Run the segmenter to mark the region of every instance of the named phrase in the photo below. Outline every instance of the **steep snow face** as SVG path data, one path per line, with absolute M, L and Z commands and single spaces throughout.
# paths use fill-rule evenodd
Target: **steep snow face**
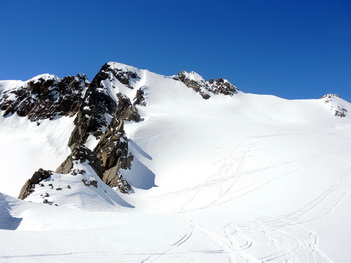
M 131 183 L 134 192 L 122 197 L 102 184 L 85 162 L 77 163 L 70 173 L 52 175 L 50 179 L 37 186 L 31 201 L 41 203 L 45 197 L 52 205 L 22 202 L 5 195 L 0 196 L 0 228 L 23 230 L 19 231 L 1 231 L 0 242 L 5 245 L 0 248 L 0 258 L 10 262 L 45 262 L 48 258 L 68 262 L 85 262 L 97 257 L 104 262 L 274 262 L 347 262 L 351 255 L 344 247 L 350 237 L 351 142 L 350 103 L 331 95 L 319 100 L 286 100 L 272 96 L 247 94 L 236 89 L 229 95 L 204 89 L 207 98 L 175 76 L 168 77 L 112 62 L 102 68 L 97 88 L 118 103 L 118 92 L 127 95 L 134 104 L 142 118 L 140 122 L 125 121 L 124 128 L 134 159 L 130 170 L 122 170 L 123 177 Z M 13 115 L 1 119 L 6 128 L 0 138 L 8 137 L 10 119 L 22 127 L 22 119 Z M 45 136 L 59 130 L 43 123 L 38 127 L 46 127 L 39 136 L 43 140 L 37 145 L 44 146 L 48 140 Z M 197 73 L 184 73 L 186 78 L 206 86 L 208 82 Z M 10 161 L 9 155 L 0 150 L 2 160 Z M 67 125 L 56 121 L 73 120 L 66 116 L 52 122 Z M 90 150 L 97 143 L 89 136 Z M 105 113 L 106 123 L 111 123 L 112 116 Z M 343 117 L 335 114 L 341 108 L 345 109 Z M 41 166 L 30 169 L 30 175 Z M 74 169 L 87 172 L 74 174 Z M 48 155 L 50 151 L 45 148 L 41 151 Z M 54 142 L 60 141 L 61 137 L 56 135 Z M 57 146 L 67 139 L 67 134 Z M 6 193 L 7 187 L 0 190 Z

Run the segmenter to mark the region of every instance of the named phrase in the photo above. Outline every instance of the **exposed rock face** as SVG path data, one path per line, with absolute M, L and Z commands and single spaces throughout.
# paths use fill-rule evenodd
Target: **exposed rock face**
M 238 91 L 238 88 L 233 85 L 228 81 L 221 78 L 218 78 L 215 82 L 212 78 L 208 81 L 205 81 L 202 77 L 193 71 L 189 73 L 185 71 L 181 71 L 176 77 L 175 79 L 181 81 L 188 87 L 194 90 L 198 93 L 205 99 L 209 99 L 212 94 L 222 94 L 232 96 Z
M 118 187 L 120 191 L 126 193 L 132 188 L 126 180 L 125 180 L 120 172 L 120 169 L 130 169 L 133 156 L 128 151 L 128 140 L 125 134 L 123 124 L 124 126 L 124 120 L 130 120 L 139 121 L 140 117 L 135 108 L 127 97 L 119 93 L 117 95 L 119 100 L 118 103 L 118 107 L 109 126 L 97 145 L 94 150 L 97 157 L 101 159 L 102 164 L 101 166 L 103 170 L 102 180 L 107 184 L 113 187 Z
M 106 87 L 104 87 L 103 82 L 110 77 L 104 70 L 100 70 L 91 83 L 86 91 L 84 99 L 79 111 L 74 122 L 75 128 L 73 132 L 69 141 L 68 146 L 73 149 L 80 145 L 84 144 L 90 134 L 98 138 L 103 134 L 102 128 L 108 125 L 105 114 L 112 115 L 116 111 L 117 107 L 116 103 L 111 97 L 108 93 Z
M 52 175 L 52 171 L 45 170 L 41 168 L 39 170 L 34 173 L 31 179 L 27 180 L 27 181 L 22 188 L 18 197 L 18 198 L 23 200 L 24 199 L 29 195 L 34 192 L 35 185 L 48 178 Z
M 116 114 L 116 118 L 120 120 L 133 121 L 137 122 L 140 121 L 140 116 L 136 108 L 131 102 L 129 98 L 123 94 L 119 93 L 117 94 L 118 100 L 118 105 Z
M 100 160 L 91 150 L 86 147 L 81 145 L 77 148 L 75 148 L 72 152 L 61 165 L 57 168 L 55 172 L 58 173 L 65 174 L 70 173 L 73 167 L 73 162 L 78 160 L 81 162 L 85 162 L 87 161 L 88 163 L 93 169 L 100 178 L 102 177 L 101 161 Z
M 134 101 L 133 104 L 136 105 L 145 106 L 147 105 L 144 92 L 140 87 L 137 91 L 135 96 L 133 100 Z
M 127 72 L 110 68 L 108 64 L 105 64 L 92 82 L 88 90 L 80 111 L 79 111 L 75 120 L 75 127 L 68 144 L 71 149 L 75 149 L 86 142 L 87 139 L 91 134 L 100 140 L 94 151 L 95 156 L 101 160 L 99 176 L 106 184 L 112 187 L 118 187 L 122 193 L 128 192 L 131 188 L 130 184 L 125 180 L 119 170 L 122 169 L 130 169 L 133 156 L 128 151 L 128 140 L 123 129 L 124 120 L 131 121 L 140 121 L 140 116 L 135 107 L 127 96 L 120 93 L 116 94 L 118 100 L 117 104 L 108 93 L 103 81 L 110 79 L 112 72 L 112 77 L 116 77 L 122 84 L 129 85 L 129 78 L 138 78 L 137 74 L 127 71 Z M 112 120 L 108 123 L 106 115 L 112 116 Z
M 72 153 L 67 158 L 56 170 L 55 172 L 64 174 L 72 172 L 74 161 L 87 162 L 101 179 L 108 185 L 112 187 L 117 187 L 123 193 L 127 193 L 131 188 L 130 184 L 125 180 L 120 172 L 120 169 L 130 169 L 133 157 L 128 151 L 128 140 L 123 129 L 123 120 L 116 119 L 116 113 L 105 133 L 102 135 L 98 144 L 93 151 L 83 146 L 73 149 Z
M 84 93 L 89 83 L 85 75 L 79 74 L 76 76 L 70 76 L 66 77 L 61 80 L 54 76 L 46 79 L 42 78 L 28 82 L 24 85 L 14 90 L 5 91 L 0 102 L 0 109 L 4 111 L 4 116 L 16 113 L 20 116 L 23 117 L 27 116 L 28 119 L 32 121 L 37 121 L 45 119 L 53 119 L 58 116 L 72 116 L 77 113 L 82 102 Z
M 126 120 L 140 121 L 140 117 L 135 107 L 130 102 L 129 98 L 121 94 L 117 94 L 118 100 L 119 98 L 118 107 L 115 101 L 108 92 L 104 82 L 110 81 L 115 77 L 122 83 L 129 86 L 130 80 L 139 78 L 134 72 L 124 71 L 112 68 L 107 64 L 105 64 L 90 84 L 86 92 L 83 103 L 81 104 L 80 109 L 74 122 L 75 124 L 75 128 L 69 141 L 68 146 L 72 149 L 85 143 L 90 134 L 99 139 L 104 134 L 103 129 L 109 125 L 106 115 L 113 117 L 115 112 L 123 108 L 124 116 L 119 116 L 121 114 L 117 113 L 118 116 Z
M 207 86 L 208 86 L 205 80 L 200 76 L 194 72 L 191 72 L 189 73 L 185 71 L 181 71 L 177 76 L 176 80 L 177 79 L 181 81 L 188 87 L 192 89 L 196 92 L 200 94 L 204 99 L 208 99 L 211 97 L 208 91 Z

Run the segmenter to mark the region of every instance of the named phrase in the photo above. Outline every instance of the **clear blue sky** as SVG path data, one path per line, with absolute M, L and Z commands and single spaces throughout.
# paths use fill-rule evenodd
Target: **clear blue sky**
M 105 62 L 115 61 L 131 65 L 165 75 L 173 75 L 182 70 L 194 70 L 207 79 L 221 77 L 226 78 L 245 92 L 264 94 L 271 94 L 290 99 L 303 98 L 318 98 L 326 93 L 338 93 L 346 100 L 351 101 L 351 0 L 219 0 L 215 1 L 155 0 L 114 1 L 102 0 L 91 1 L 65 0 L 21 0 L 0 0 L 0 79 L 20 79 L 25 80 L 42 73 L 51 73 L 62 77 L 82 72 L 92 79 Z

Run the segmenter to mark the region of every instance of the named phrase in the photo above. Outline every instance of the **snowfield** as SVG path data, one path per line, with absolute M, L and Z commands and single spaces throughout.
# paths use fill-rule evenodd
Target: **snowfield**
M 67 143 L 73 128 L 74 117 L 63 117 L 50 121 L 43 121 L 39 126 L 15 115 L 0 118 L 0 262 L 191 262 L 308 263 L 349 262 L 351 254 L 347 247 L 351 239 L 351 119 L 351 104 L 337 97 L 328 102 L 324 99 L 306 100 L 287 100 L 267 95 L 246 94 L 240 91 L 233 96 L 215 95 L 206 100 L 178 80 L 114 62 L 113 67 L 135 71 L 142 77 L 133 83 L 134 90 L 125 87 L 116 80 L 104 84 L 111 96 L 121 92 L 132 98 L 136 89 L 143 87 L 147 106 L 137 106 L 143 121 L 125 123 L 125 130 L 134 159 L 131 170 L 123 171 L 123 175 L 133 186 L 134 193 L 124 195 L 106 186 L 88 166 L 88 174 L 76 176 L 53 174 L 55 185 L 50 195 L 58 206 L 43 204 L 39 194 L 23 201 L 16 198 L 23 184 L 39 168 L 55 170 L 70 153 Z M 78 186 L 82 178 L 94 178 L 98 183 L 98 188 Z M 18 86 L 21 82 L 2 81 L 0 91 Z M 334 116 L 338 105 L 347 111 L 345 117 Z M 94 145 L 94 140 L 86 145 Z M 56 186 L 63 190 L 56 191 Z

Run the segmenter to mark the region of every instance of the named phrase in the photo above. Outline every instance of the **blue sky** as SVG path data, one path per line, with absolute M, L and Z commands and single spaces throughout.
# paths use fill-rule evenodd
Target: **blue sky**
M 338 93 L 346 100 L 351 101 L 351 0 L 345 0 L 274 0 L 247 0 L 187 1 L 181 0 L 119 1 L 105 0 L 87 1 L 0 0 L 0 79 L 20 79 L 25 80 L 42 73 L 51 73 L 62 77 L 82 72 L 92 79 L 105 62 L 115 61 L 131 65 L 165 75 L 173 75 L 182 70 L 194 70 L 206 79 L 221 77 L 226 78 L 245 92 L 263 94 L 271 94 L 288 99 L 317 98 L 327 93 Z

